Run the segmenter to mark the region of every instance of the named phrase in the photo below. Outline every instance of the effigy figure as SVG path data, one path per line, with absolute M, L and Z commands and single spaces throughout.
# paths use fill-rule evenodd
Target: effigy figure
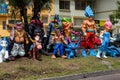
M 58 52 L 59 49 L 60 55 L 62 58 L 66 58 L 66 56 L 64 54 L 64 45 L 62 44 L 67 44 L 67 42 L 65 40 L 63 35 L 61 34 L 59 29 L 56 29 L 55 31 L 55 35 L 53 36 L 51 41 L 50 42 L 50 43 L 54 43 L 55 45 L 54 46 L 54 50 L 52 55 L 51 58 L 56 58 L 56 55 Z
M 101 47 L 100 47 L 96 56 L 97 58 L 101 58 L 100 55 L 101 55 L 101 53 L 103 58 L 107 58 L 106 53 L 108 49 L 109 45 L 109 42 L 111 37 L 110 36 L 110 32 L 108 31 L 110 31 L 112 27 L 112 22 L 111 24 L 110 20 L 107 20 L 104 25 L 104 29 L 103 36 L 101 36 L 102 38 L 102 42 Z
M 63 33 L 69 44 L 71 42 L 70 37 L 71 30 L 70 29 L 70 25 L 71 19 L 69 18 L 62 18 L 62 23 Z
M 87 20 L 84 20 L 81 25 L 81 28 L 83 32 L 84 37 L 85 35 L 85 40 L 81 42 L 81 46 L 83 47 L 82 55 L 83 57 L 87 57 L 87 55 L 86 50 L 89 49 L 90 49 L 90 56 L 96 56 L 95 52 L 94 54 L 94 50 L 93 47 L 94 49 L 95 39 L 95 35 L 97 35 L 97 29 L 96 31 L 95 21 L 93 19 L 94 15 L 90 7 L 91 6 L 87 6 L 85 10 L 85 16 L 88 17 Z
M 9 38 L 5 37 L 1 37 L 3 38 L 0 38 L 0 62 L 1 64 L 4 60 L 5 61 L 9 60 L 9 48 L 10 42 Z
M 59 15 L 55 14 L 53 18 L 53 21 L 52 19 L 48 26 L 46 32 L 46 34 L 45 34 L 47 38 L 46 43 L 47 46 L 46 47 L 48 50 L 50 47 L 50 43 L 49 45 L 51 38 L 52 40 L 52 35 L 54 34 L 56 29 L 61 27 L 61 21 Z
M 29 22 L 28 33 L 30 38 L 34 39 L 34 34 L 39 33 L 39 35 L 41 39 L 42 42 L 41 42 L 44 47 L 44 35 L 43 24 L 40 20 L 39 17 L 40 19 L 40 14 L 35 15 L 37 16 L 32 17 L 30 24 Z M 31 41 L 30 46 L 32 43 Z
M 77 57 L 76 56 L 76 50 L 79 46 L 80 44 L 80 40 L 76 40 L 75 37 L 73 40 L 72 38 L 70 45 L 69 43 L 65 49 L 67 52 L 67 58 L 69 59 Z
M 29 41 L 28 40 L 27 35 L 23 28 L 22 22 L 17 22 L 16 26 L 16 30 L 12 31 L 13 34 L 11 35 L 12 37 L 11 38 L 13 39 L 14 43 L 13 47 L 11 51 L 11 56 L 15 57 L 14 58 L 18 55 L 20 56 L 24 56 L 25 54 L 24 45 L 25 44 L 23 43 L 28 44 Z
M 34 37 L 34 41 L 33 39 L 31 39 L 33 43 L 30 47 L 30 49 L 28 53 L 29 53 L 29 58 L 36 59 L 40 60 L 38 59 L 39 57 L 39 50 L 42 49 L 41 40 L 39 34 L 40 33 L 36 33 Z

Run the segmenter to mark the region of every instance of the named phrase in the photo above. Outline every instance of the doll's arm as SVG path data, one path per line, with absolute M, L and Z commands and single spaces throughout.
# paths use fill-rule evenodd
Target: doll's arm
M 14 30 L 15 32 L 14 27 L 12 27 L 12 30 L 10 34 L 10 39 L 13 40 L 14 38 Z
M 28 33 L 24 32 L 24 35 L 26 43 L 27 45 L 29 43 L 28 39 L 27 34 Z
M 66 44 L 67 44 L 67 42 L 62 35 L 62 39 L 61 37 L 63 43 Z
M 86 21 L 83 21 L 81 25 L 81 29 L 82 29 L 84 35 L 86 35 L 86 30 L 87 26 L 86 25 Z

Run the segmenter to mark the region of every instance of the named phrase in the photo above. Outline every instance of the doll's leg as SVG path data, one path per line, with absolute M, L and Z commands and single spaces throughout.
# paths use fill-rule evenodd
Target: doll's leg
M 100 56 L 102 52 L 101 50 L 98 50 L 98 52 L 96 56 L 98 58 L 102 58 Z
M 7 50 L 4 55 L 4 60 L 8 59 L 9 58 L 9 54 Z
M 55 44 L 54 51 L 53 52 L 53 56 L 52 54 L 51 58 L 56 58 L 55 54 L 56 55 L 57 54 L 59 46 L 58 44 Z
M 103 59 L 104 58 L 107 58 L 106 53 L 106 52 L 105 50 L 102 54 Z
M 3 61 L 3 55 L 4 54 L 0 53 L 0 63 L 4 62 Z
M 21 56 L 24 56 L 25 55 L 24 44 L 20 44 L 19 47 L 19 53 L 17 53 Z
M 59 44 L 60 51 L 60 55 L 62 58 L 66 58 L 67 56 L 64 55 L 64 48 L 62 44 Z
M 11 51 L 11 55 L 15 57 L 16 55 L 17 57 L 19 45 L 15 43 L 14 44 L 14 45 Z

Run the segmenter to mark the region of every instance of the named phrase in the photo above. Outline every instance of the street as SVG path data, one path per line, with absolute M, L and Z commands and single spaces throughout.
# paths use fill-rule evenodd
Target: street
M 92 77 L 81 79 L 78 80 L 120 80 L 120 73 L 115 73 L 117 74 L 113 74 L 101 76 Z

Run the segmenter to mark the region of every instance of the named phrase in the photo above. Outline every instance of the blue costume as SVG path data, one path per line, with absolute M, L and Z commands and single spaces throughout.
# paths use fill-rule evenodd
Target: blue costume
M 50 48 L 50 44 L 49 43 L 52 38 L 52 34 L 54 33 L 56 29 L 61 27 L 61 23 L 59 15 L 55 15 L 53 19 L 49 24 L 47 28 L 46 36 L 47 36 L 46 44 L 46 48 L 49 49 Z
M 109 46 L 110 34 L 109 32 L 104 32 L 103 37 L 103 41 L 99 50 L 102 51 L 107 51 L 108 46 Z
M 57 54 L 58 50 L 60 51 L 60 55 L 61 57 L 64 53 L 64 48 L 62 43 L 55 43 L 55 45 L 53 53 L 55 56 Z
M 73 57 L 74 59 L 76 56 L 76 49 L 79 47 L 80 41 L 79 41 L 76 43 L 75 44 L 73 40 L 69 45 L 68 44 L 66 49 L 65 49 L 68 53 L 67 58 L 69 59 Z
M 107 58 L 106 53 L 108 50 L 109 43 L 110 39 L 110 33 L 109 32 L 112 27 L 112 23 L 109 21 L 111 20 L 107 20 L 104 25 L 104 29 L 105 27 L 104 31 L 105 30 L 103 34 L 103 38 L 101 46 L 98 51 L 97 55 L 95 56 L 98 58 L 102 58 L 100 56 L 102 52 L 102 57 L 105 58 Z

